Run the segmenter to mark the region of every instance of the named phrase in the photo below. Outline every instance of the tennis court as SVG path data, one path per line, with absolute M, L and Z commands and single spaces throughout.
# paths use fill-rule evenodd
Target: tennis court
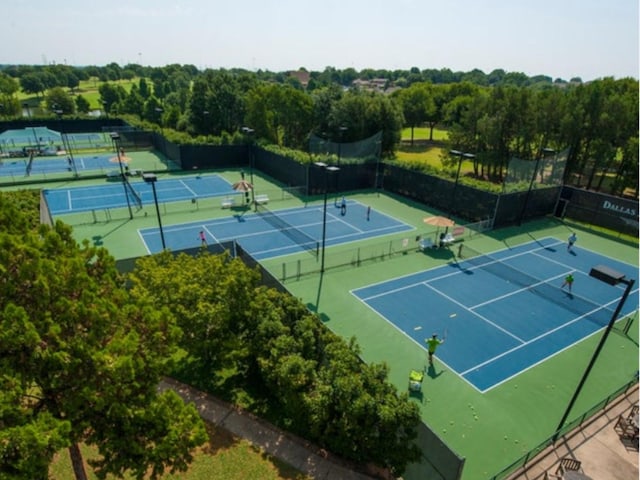
M 196 247 L 201 244 L 199 233 L 204 231 L 208 242 L 222 242 L 236 239 L 249 253 L 259 260 L 308 251 L 316 255 L 320 247 L 324 222 L 324 205 L 310 205 L 305 207 L 282 209 L 272 212 L 260 208 L 258 213 L 239 213 L 227 218 L 181 224 L 164 227 L 163 232 L 167 248 L 177 250 Z M 367 219 L 367 206 L 353 200 L 347 200 L 346 214 L 342 216 L 340 208 L 332 204 L 327 207 L 325 242 L 326 247 L 415 229 L 379 211 L 371 212 Z M 140 229 L 140 235 L 149 253 L 163 251 L 159 228 Z
M 73 161 L 66 155 L 61 155 L 50 157 L 35 157 L 32 162 L 27 158 L 16 158 L 4 159 L 0 164 L 0 176 L 25 176 L 35 174 L 44 174 L 42 175 L 70 172 L 78 173 L 85 172 L 119 170 L 119 163 L 113 161 L 115 154 L 102 155 L 74 156 Z
M 118 181 L 102 185 L 64 189 L 49 189 L 43 191 L 52 215 L 57 215 L 94 210 L 127 207 L 127 202 L 122 183 L 118 178 Z M 168 179 L 156 181 L 156 191 L 159 202 L 171 202 L 201 198 L 230 195 L 238 195 L 229 182 L 218 175 L 214 175 L 183 177 L 179 179 Z M 133 188 L 127 188 L 131 202 L 139 199 L 142 205 L 150 205 L 154 203 L 153 191 L 151 185 L 139 178 L 128 180 L 129 185 Z
M 637 268 L 579 247 L 568 253 L 566 243 L 554 238 L 546 238 L 493 253 L 489 256 L 475 254 L 440 267 L 353 290 L 354 295 L 406 335 L 425 349 L 424 339 L 435 333 L 446 337 L 447 345 L 438 350 L 437 355 L 442 362 L 481 392 L 485 392 L 606 327 L 625 288 L 610 287 L 589 276 L 590 268 L 604 263 L 631 278 L 637 277 Z M 638 309 L 638 294 L 629 297 L 620 316 L 626 315 Z M 573 273 L 575 280 L 572 294 L 560 288 L 567 273 Z

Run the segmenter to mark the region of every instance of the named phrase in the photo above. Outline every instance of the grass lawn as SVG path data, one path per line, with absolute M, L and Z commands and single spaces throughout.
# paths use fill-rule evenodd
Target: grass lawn
M 99 87 L 103 82 L 94 77 L 89 80 L 81 81 L 78 87 L 71 93 L 74 98 L 81 94 L 89 103 L 91 110 L 97 110 L 102 108 L 100 101 Z M 26 93 L 19 89 L 17 94 L 18 98 L 22 104 L 28 104 L 29 108 L 33 109 L 32 114 L 35 116 L 38 112 L 36 110 L 44 105 L 45 97 L 39 97 L 35 95 Z M 139 78 L 134 78 L 130 80 L 121 80 L 108 82 L 121 86 L 127 93 L 131 90 L 132 84 L 139 84 Z M 70 92 L 67 88 L 66 90 Z
M 237 480 L 253 479 L 258 480 L 312 480 L 311 478 L 266 454 L 246 441 L 238 438 L 223 429 L 207 424 L 207 428 L 209 435 L 209 442 L 198 450 L 188 471 L 183 473 L 175 474 L 166 474 L 163 478 L 167 480 L 179 479 L 184 480 L 209 480 L 214 479 Z M 49 470 L 49 480 L 67 480 L 75 478 L 67 450 L 58 454 Z M 85 460 L 94 455 L 96 450 L 83 446 L 82 450 Z M 97 479 L 88 466 L 87 471 L 89 479 Z M 134 478 L 126 475 L 126 479 Z
M 413 137 L 414 141 L 425 140 L 430 140 L 430 128 L 426 127 L 415 127 L 413 130 Z M 442 129 L 434 128 L 433 135 L 433 141 L 446 141 L 448 138 L 448 131 Z M 406 141 L 411 141 L 411 128 L 403 128 L 401 135 L 401 140 Z

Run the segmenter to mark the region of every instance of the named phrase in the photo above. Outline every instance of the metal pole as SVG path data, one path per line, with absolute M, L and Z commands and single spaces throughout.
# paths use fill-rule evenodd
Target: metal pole
M 621 282 L 626 284 L 627 286 L 623 295 L 605 330 L 597 347 L 586 369 L 560 422 L 553 437 L 553 443 L 557 440 L 560 430 L 563 426 L 586 381 L 588 376 L 598 357 L 610 332 L 611 331 L 620 312 L 625 302 L 633 287 L 635 280 L 626 280 L 622 279 Z
M 529 187 L 525 196 L 524 204 L 518 221 L 518 225 L 521 226 L 527 208 L 529 199 L 535 179 L 536 178 L 540 162 L 544 155 L 548 153 L 554 153 L 555 151 L 551 149 L 543 148 L 537 158 L 534 169 L 530 182 Z
M 325 178 L 324 193 L 323 222 L 322 236 L 321 259 L 321 268 L 320 270 L 321 274 L 324 273 L 325 259 L 325 253 L 326 231 L 326 226 L 327 206 L 328 184 L 327 177 L 328 179 L 328 173 L 325 168 L 324 175 Z
M 112 133 L 111 136 L 116 150 L 118 162 L 121 174 L 121 178 L 128 209 L 129 211 L 130 219 L 133 219 L 133 216 L 129 198 L 126 184 L 126 180 L 125 175 L 122 164 L 120 153 L 119 138 L 120 140 L 119 134 L 115 133 Z
M 166 250 L 165 238 L 164 237 L 163 229 L 157 196 L 155 184 L 154 180 L 152 183 L 151 181 L 154 198 L 154 201 L 156 209 L 161 239 L 162 246 L 163 250 Z

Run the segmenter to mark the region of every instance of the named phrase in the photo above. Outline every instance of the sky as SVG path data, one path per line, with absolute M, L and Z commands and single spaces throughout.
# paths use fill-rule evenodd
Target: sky
M 144 65 L 192 64 L 199 68 L 243 68 L 249 70 L 289 71 L 303 67 L 311 71 L 323 71 L 326 67 L 364 69 L 406 70 L 417 66 L 420 70 L 448 68 L 455 72 L 479 69 L 488 74 L 495 69 L 569 80 L 577 76 L 585 81 L 606 77 L 639 77 L 639 0 L 315 0 L 128 0 L 115 2 L 90 0 L 2 0 L 2 20 L 0 28 L 0 64 L 43 64 L 96 65 L 137 63 Z

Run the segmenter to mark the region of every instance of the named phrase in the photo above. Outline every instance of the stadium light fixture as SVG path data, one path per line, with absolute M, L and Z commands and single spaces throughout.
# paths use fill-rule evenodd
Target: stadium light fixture
M 153 193 L 155 206 L 156 210 L 159 227 L 162 246 L 163 250 L 166 250 L 166 245 L 165 240 L 159 207 L 156 189 L 155 184 L 157 181 L 157 176 L 152 173 L 143 173 L 142 177 L 145 183 L 151 183 Z
M 254 206 L 255 211 L 257 211 L 257 205 L 255 202 L 255 190 L 253 174 L 254 164 L 253 138 L 255 129 L 245 126 L 240 129 L 248 138 L 248 148 L 250 168 L 250 182 L 252 186 L 251 191 L 251 201 Z
M 571 411 L 607 339 L 635 283 L 635 279 L 626 279 L 624 274 L 604 265 L 598 265 L 591 269 L 588 275 L 610 285 L 615 286 L 621 283 L 625 284 L 626 288 L 602 336 L 578 385 L 566 409 L 553 437 L 553 442 L 555 442 Z
M 110 135 L 116 151 L 119 166 L 121 175 L 121 179 L 128 208 L 130 219 L 133 219 L 133 215 L 131 207 L 128 193 L 127 188 L 125 174 L 123 167 L 120 153 L 121 149 L 120 144 L 120 135 L 116 132 L 112 132 Z
M 328 174 L 336 172 L 341 169 L 338 167 L 329 165 L 323 162 L 314 162 L 314 165 L 324 171 L 324 192 L 323 215 L 322 240 L 321 247 L 321 264 L 320 273 L 324 274 L 325 258 L 326 236 L 326 226 L 327 208 L 328 186 Z

